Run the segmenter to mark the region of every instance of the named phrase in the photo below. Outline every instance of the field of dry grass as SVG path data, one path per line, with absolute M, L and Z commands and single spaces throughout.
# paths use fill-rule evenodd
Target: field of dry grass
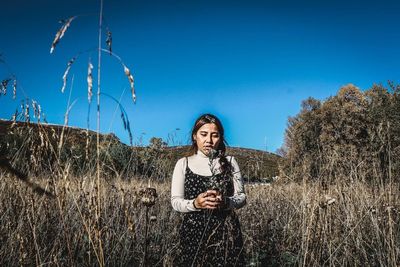
M 398 266 L 400 262 L 400 237 L 399 220 L 400 198 L 399 186 L 395 184 L 378 187 L 373 187 L 362 183 L 338 184 L 323 188 L 317 183 L 288 183 L 280 180 L 270 185 L 246 185 L 248 204 L 238 212 L 245 241 L 246 260 L 249 266 Z M 66 174 L 61 181 L 46 177 L 36 178 L 44 188 L 55 193 L 55 197 L 43 196 L 35 193 L 24 183 L 7 174 L 2 173 L 0 181 L 0 266 L 32 265 L 43 266 L 100 266 L 140 266 L 143 262 L 146 207 L 140 202 L 139 189 L 148 187 L 146 182 L 114 180 L 110 181 L 103 180 L 98 189 L 95 177 L 71 177 Z M 169 200 L 169 183 L 151 183 L 158 193 L 156 204 L 149 209 L 149 231 L 148 264 L 152 266 L 170 266 L 175 254 L 180 215 L 172 210 Z

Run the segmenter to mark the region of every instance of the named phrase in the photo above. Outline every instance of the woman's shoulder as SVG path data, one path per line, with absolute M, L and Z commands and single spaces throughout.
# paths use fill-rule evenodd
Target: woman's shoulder
M 177 163 L 182 163 L 187 161 L 187 157 L 183 157 L 179 159 L 178 159 Z
M 230 155 L 226 155 L 228 156 L 225 156 L 226 160 L 232 165 L 234 169 L 238 169 L 239 167 L 235 157 Z
M 226 155 L 225 157 L 229 162 L 236 161 L 235 157 L 231 155 Z
M 184 158 L 181 158 L 178 160 L 177 161 L 174 168 L 174 173 L 184 173 L 186 169 L 187 163 L 185 156 Z
M 185 167 L 187 163 L 187 157 L 183 157 L 181 158 L 176 162 L 176 166 L 183 167 Z

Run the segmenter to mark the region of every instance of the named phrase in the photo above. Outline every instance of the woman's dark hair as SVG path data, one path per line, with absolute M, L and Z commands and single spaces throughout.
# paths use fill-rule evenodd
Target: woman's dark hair
M 223 126 L 221 122 L 215 115 L 209 114 L 204 114 L 198 117 L 193 126 L 191 133 L 191 146 L 189 150 L 188 155 L 189 156 L 196 154 L 198 150 L 198 146 L 194 137 L 199 129 L 205 124 L 212 123 L 216 125 L 219 133 L 220 139 L 218 147 L 216 149 L 218 153 L 222 173 L 232 175 L 232 165 L 228 161 L 225 156 L 226 148 L 227 143 L 224 136 L 224 130 Z

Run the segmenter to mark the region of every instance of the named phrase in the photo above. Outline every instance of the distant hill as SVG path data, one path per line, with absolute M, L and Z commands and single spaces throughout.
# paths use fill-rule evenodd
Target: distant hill
M 278 163 L 281 157 L 275 154 L 259 150 L 246 148 L 234 147 L 228 147 L 226 154 L 235 157 L 241 169 L 242 175 L 247 179 L 254 180 L 258 180 L 262 178 L 270 178 L 274 176 L 278 175 Z M 166 150 L 170 150 L 175 156 L 174 159 L 174 163 L 178 159 L 186 155 L 188 151 L 190 146 L 178 146 L 176 147 L 167 147 Z
M 96 148 L 96 133 L 84 129 L 57 125 L 16 122 L 5 120 L 0 120 L 0 155 L 9 159 L 10 162 L 26 172 L 34 172 L 39 173 L 45 171 L 53 172 L 62 169 L 68 168 L 77 175 L 95 170 Z M 113 134 L 100 134 L 100 155 L 102 169 L 107 176 L 113 176 L 117 175 L 129 178 L 134 176 L 141 177 L 151 177 L 155 179 L 169 179 L 176 161 L 187 154 L 190 146 L 179 146 L 169 147 L 159 138 L 152 139 L 160 142 L 154 142 L 147 146 L 135 146 L 131 147 L 123 143 Z M 232 147 L 227 147 L 227 154 L 235 157 L 239 164 L 244 178 L 249 181 L 256 181 L 262 178 L 269 178 L 278 175 L 278 163 L 280 156 L 260 150 Z

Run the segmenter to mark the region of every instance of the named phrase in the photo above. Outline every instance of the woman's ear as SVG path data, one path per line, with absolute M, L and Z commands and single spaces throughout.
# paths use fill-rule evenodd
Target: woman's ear
M 196 141 L 196 136 L 195 133 L 192 137 L 193 141 Z

